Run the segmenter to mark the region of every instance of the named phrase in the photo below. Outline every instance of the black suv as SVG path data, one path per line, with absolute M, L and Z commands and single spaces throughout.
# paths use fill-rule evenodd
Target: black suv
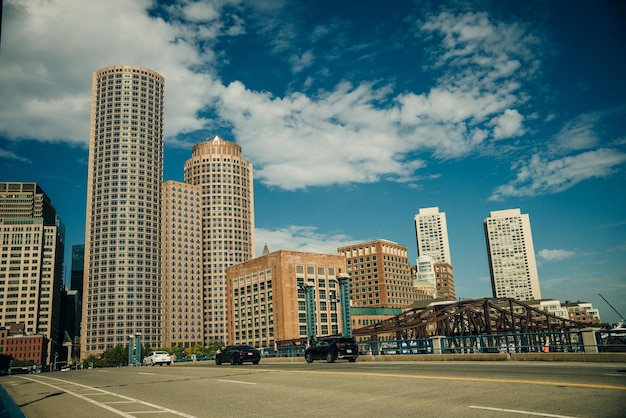
M 346 359 L 351 362 L 354 362 L 358 356 L 358 346 L 354 338 L 348 337 L 330 337 L 319 339 L 308 348 L 305 350 L 305 359 L 307 363 L 311 363 L 315 360 L 325 360 L 329 363 L 333 363 L 336 359 Z

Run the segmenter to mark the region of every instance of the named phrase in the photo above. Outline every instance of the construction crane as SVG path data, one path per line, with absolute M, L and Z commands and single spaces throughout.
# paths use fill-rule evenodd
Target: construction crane
M 615 328 L 623 328 L 623 327 L 625 320 L 623 316 L 604 298 L 600 293 L 599 295 L 615 312 L 620 318 L 620 321 L 616 324 Z

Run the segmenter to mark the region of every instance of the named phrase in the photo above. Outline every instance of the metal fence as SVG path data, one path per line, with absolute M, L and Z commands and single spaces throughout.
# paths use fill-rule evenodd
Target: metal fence
M 620 328 L 622 329 L 602 330 L 596 332 L 596 339 L 598 347 L 598 352 L 626 352 L 626 329 Z
M 392 340 L 362 341 L 358 343 L 360 355 L 389 355 L 430 354 L 439 353 L 443 354 L 504 353 L 560 352 L 567 353 L 586 352 L 581 331 L 559 331 L 550 332 L 469 336 L 440 337 L 440 347 L 435 348 L 431 338 Z M 595 333 L 596 342 L 593 348 L 600 352 L 626 352 L 626 330 L 602 330 Z M 263 348 L 263 357 L 303 357 L 306 348 L 303 344 L 293 346 L 281 347 L 276 350 L 272 348 Z
M 455 337 L 447 337 L 443 339 L 441 348 L 442 354 L 469 353 L 519 353 L 542 352 L 584 352 L 584 347 L 581 332 L 552 332 L 513 334 L 490 335 Z
M 362 342 L 358 343 L 359 347 L 359 352 L 362 356 L 366 354 L 373 355 L 390 355 L 413 354 L 428 354 L 433 352 L 433 344 L 431 338 L 425 338 L 421 339 L 391 340 L 376 341 Z

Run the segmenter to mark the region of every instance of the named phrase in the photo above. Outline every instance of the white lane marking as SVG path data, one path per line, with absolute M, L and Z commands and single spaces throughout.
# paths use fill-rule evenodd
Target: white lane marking
M 626 377 L 626 375 L 622 374 L 612 373 L 608 374 L 602 374 L 605 376 L 611 376 Z
M 146 402 L 119 394 L 88 386 L 65 380 L 42 376 L 38 379 L 23 377 L 21 378 L 23 379 L 49 386 L 56 389 L 103 408 L 126 418 L 136 418 L 135 416 L 123 412 L 111 407 L 104 403 L 96 401 L 85 396 L 53 384 L 45 382 L 39 379 L 47 379 L 77 386 L 82 388 L 94 390 L 98 392 L 98 394 L 106 394 L 117 397 L 152 408 L 159 410 L 157 411 L 135 411 L 135 413 L 166 412 L 187 418 L 197 418 L 197 417 L 157 405 Z
M 149 375 L 151 376 L 155 374 L 153 373 L 143 372 L 139 372 L 138 374 L 143 375 Z
M 251 382 L 237 381 L 233 380 L 229 380 L 219 379 L 218 381 L 231 383 L 244 384 L 252 385 L 256 385 L 258 383 Z
M 561 415 L 557 415 L 544 413 L 540 413 L 520 410 L 515 410 L 499 408 L 492 407 L 476 406 L 469 406 L 469 408 L 476 409 L 488 410 L 502 412 L 506 412 L 538 416 L 556 418 L 574 418 L 576 417 Z

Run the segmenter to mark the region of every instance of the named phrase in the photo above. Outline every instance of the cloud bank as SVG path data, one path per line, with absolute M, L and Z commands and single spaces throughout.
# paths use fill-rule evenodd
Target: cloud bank
M 291 83 L 286 91 L 257 91 L 246 86 L 245 80 L 225 81 L 222 64 L 229 61 L 229 43 L 251 34 L 266 40 L 273 54 L 287 54 L 286 62 L 276 61 L 297 75 L 330 57 L 321 40 L 342 29 L 336 21 L 316 28 L 311 34 L 294 24 L 280 25 L 282 13 L 289 9 L 287 3 L 261 3 L 232 0 L 208 1 L 182 1 L 159 7 L 149 0 L 95 2 L 80 0 L 44 2 L 37 0 L 7 0 L 4 7 L 3 58 L 0 62 L 0 135 L 11 141 L 30 140 L 88 145 L 91 73 L 105 66 L 120 64 L 142 65 L 161 73 L 166 79 L 165 141 L 169 146 L 188 147 L 205 139 L 216 126 L 227 127 L 255 166 L 256 178 L 268 186 L 292 191 L 320 186 L 387 181 L 414 183 L 424 178 L 418 171 L 439 161 L 499 154 L 500 143 L 519 154 L 511 168 L 511 180 L 492 191 L 491 200 L 561 192 L 585 180 L 615 175 L 626 161 L 626 155 L 615 147 L 602 146 L 596 116 L 575 116 L 547 141 L 540 141 L 532 154 L 515 142 L 539 131 L 538 118 L 526 116 L 533 112 L 530 84 L 540 82 L 544 45 L 525 23 L 501 21 L 483 12 L 437 12 L 406 23 L 404 46 L 426 50 L 427 63 L 415 63 L 415 75 L 432 78 L 432 85 L 423 91 L 398 90 L 393 81 L 343 79 L 330 86 L 317 84 L 320 73 L 308 76 L 301 86 Z M 358 44 L 351 47 L 374 57 L 376 45 Z M 0 158 L 22 158 L 3 149 Z

